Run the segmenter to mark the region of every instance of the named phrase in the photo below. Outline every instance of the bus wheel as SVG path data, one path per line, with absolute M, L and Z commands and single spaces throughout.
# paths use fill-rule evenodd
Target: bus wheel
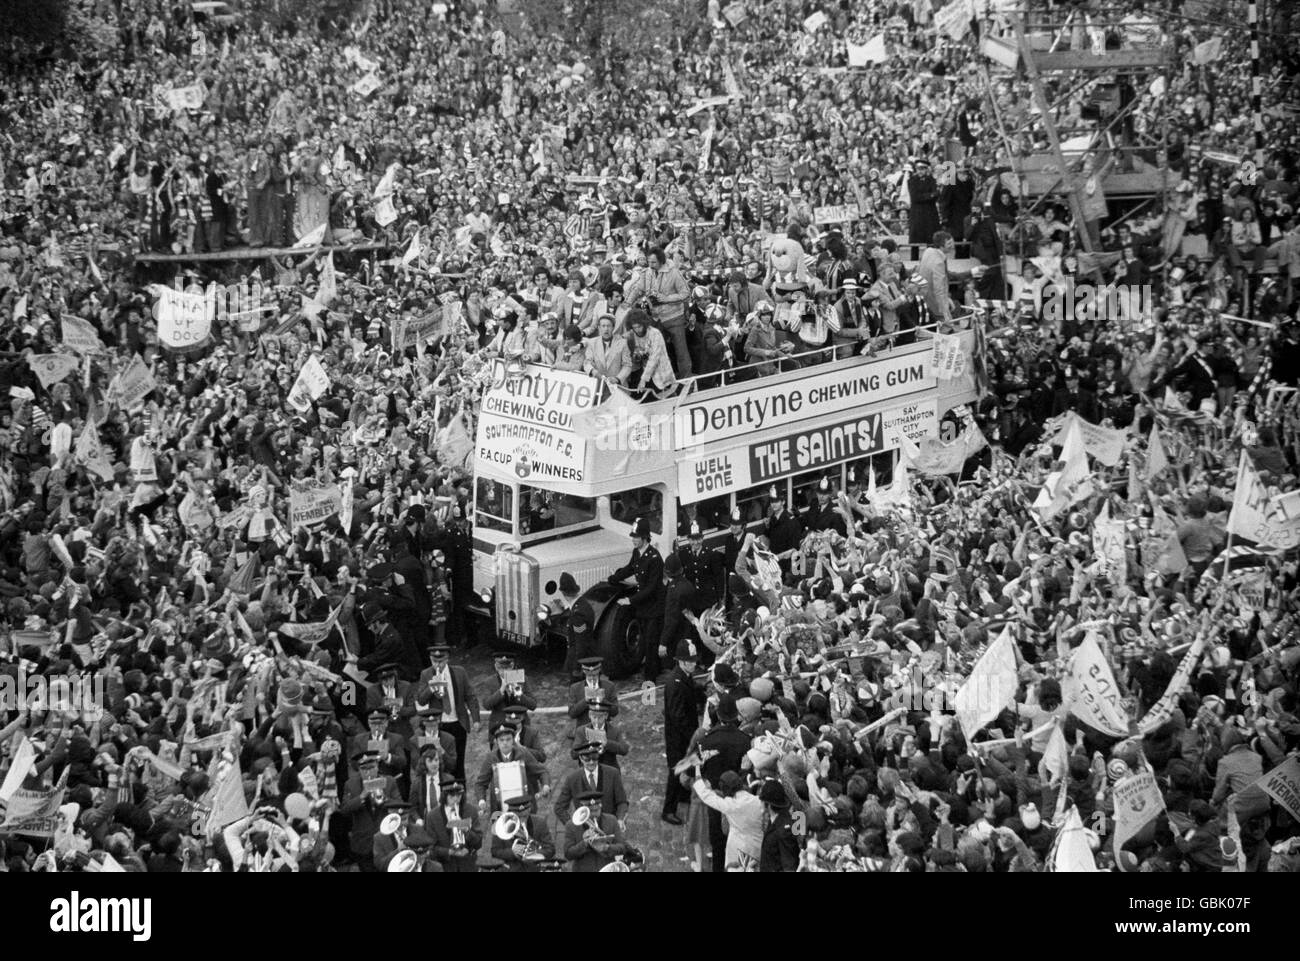
M 619 680 L 629 677 L 640 668 L 644 655 L 644 646 L 639 626 L 629 606 L 614 606 L 613 616 L 603 619 L 598 640 L 598 649 L 604 661 L 604 671 L 610 679 Z

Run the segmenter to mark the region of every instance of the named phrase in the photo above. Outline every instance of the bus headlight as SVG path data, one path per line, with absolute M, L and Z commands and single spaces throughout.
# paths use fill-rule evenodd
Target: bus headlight
M 542 607 L 537 610 L 537 620 L 539 624 L 546 624 L 550 619 L 550 613 L 549 609 L 545 607 Z
M 481 591 L 479 594 L 480 599 L 486 606 L 491 607 L 493 603 L 493 594 L 494 592 L 492 588 L 488 588 Z

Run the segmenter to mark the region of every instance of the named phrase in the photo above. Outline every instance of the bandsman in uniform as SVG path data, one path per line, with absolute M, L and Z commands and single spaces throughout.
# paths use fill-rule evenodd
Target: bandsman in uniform
M 628 845 L 618 818 L 602 811 L 602 796 L 600 791 L 586 791 L 576 799 L 591 812 L 586 825 L 574 825 L 571 819 L 565 825 L 564 853 L 571 866 L 571 871 L 578 873 L 598 872 L 604 867 L 628 852 Z
M 637 590 L 632 596 L 620 598 L 617 603 L 623 606 L 631 606 L 645 650 L 644 679 L 653 682 L 657 680 L 661 669 L 661 662 L 656 641 L 662 634 L 663 600 L 663 561 L 656 548 L 650 542 L 651 533 L 648 521 L 638 517 L 632 525 L 631 536 L 635 545 L 629 563 L 609 576 L 609 583 L 616 586 L 631 578 L 635 580 Z
M 505 809 L 515 813 L 521 818 L 533 849 L 542 856 L 541 860 L 554 860 L 556 851 L 550 831 L 543 816 L 530 813 L 534 802 L 532 796 L 525 794 L 504 801 Z M 529 845 L 522 832 L 512 840 L 502 840 L 493 833 L 490 850 L 491 856 L 505 863 L 507 871 L 513 873 L 534 873 L 541 870 L 539 862 L 525 858 Z
M 424 827 L 433 840 L 432 855 L 447 872 L 472 873 L 477 871 L 477 853 L 481 847 L 483 838 L 478 826 L 476 814 L 465 798 L 464 785 L 448 774 L 441 782 L 442 801 L 425 821 Z M 469 822 L 467 827 L 457 829 L 451 826 L 458 821 Z
M 619 725 L 609 719 L 613 706 L 601 691 L 588 702 L 589 719 L 586 725 L 578 727 L 575 737 L 574 746 L 578 748 L 587 743 L 596 742 L 601 744 L 600 764 L 622 770 L 618 758 L 629 753 L 629 745 Z
M 484 758 L 475 781 L 480 813 L 485 815 L 502 809 L 503 799 L 498 797 L 494 779 L 494 765 L 514 761 L 523 761 L 528 782 L 541 784 L 537 795 L 544 798 L 550 793 L 549 778 L 545 767 L 525 748 L 517 744 L 515 726 L 503 722 L 493 730 L 494 747 Z M 530 794 L 529 805 L 533 802 Z
M 571 723 L 567 737 L 573 740 L 576 730 L 588 724 L 590 704 L 597 697 L 609 703 L 609 717 L 616 716 L 619 712 L 616 687 L 613 682 L 602 677 L 603 658 L 598 657 L 583 658 L 580 664 L 584 679 L 569 686 L 569 706 L 568 713 Z
M 529 710 L 536 710 L 538 700 L 529 692 L 527 680 L 518 685 L 507 684 L 504 677 L 506 672 L 515 670 L 514 655 L 507 651 L 499 651 L 493 654 L 496 688 L 481 699 L 481 706 L 490 712 L 488 725 L 489 731 L 505 720 L 506 709 L 519 704 Z

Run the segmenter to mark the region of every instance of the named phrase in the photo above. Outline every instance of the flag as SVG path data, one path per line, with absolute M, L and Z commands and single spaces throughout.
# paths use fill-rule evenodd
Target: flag
M 1046 858 L 1045 870 L 1049 872 L 1090 873 L 1097 871 L 1095 860 L 1089 843 L 1087 830 L 1084 826 L 1077 807 L 1071 807 L 1064 824 L 1059 831 Z
M 1153 516 L 1150 534 L 1145 538 L 1141 546 L 1143 564 L 1148 572 L 1157 572 L 1161 574 L 1179 574 L 1188 567 L 1188 562 L 1177 534 L 1177 527 L 1160 505 L 1154 495 L 1149 495 Z
M 724 63 L 723 68 L 723 73 L 724 87 L 728 96 L 737 99 L 741 98 L 741 91 L 735 77 L 730 63 Z
M 114 474 L 111 462 L 102 445 L 95 424 L 88 419 L 76 444 L 75 453 L 76 461 L 97 475 L 106 482 L 113 482 Z
M 14 753 L 10 767 L 0 788 L 0 802 L 8 803 L 10 799 L 21 786 L 23 782 L 35 766 L 36 760 L 36 753 L 27 737 L 20 735 L 20 740 L 17 748 Z
M 61 321 L 62 329 L 62 340 L 65 346 L 83 355 L 105 352 L 105 348 L 99 337 L 99 333 L 91 323 L 81 318 L 65 314 Z
M 70 767 L 65 767 L 57 783 L 50 789 L 31 789 L 19 787 L 15 789 L 8 801 L 3 822 L 0 826 L 0 831 L 37 837 L 51 838 L 61 822 L 60 808 L 63 804 Z
M 320 269 L 318 290 L 314 299 L 322 305 L 327 306 L 337 297 L 337 282 L 332 250 L 327 256 Z
M 206 827 L 209 838 L 227 826 L 248 816 L 249 812 L 244 794 L 241 770 L 237 761 L 229 764 L 206 796 L 211 807 Z
M 975 733 L 996 717 L 1014 697 L 1019 684 L 1015 649 L 1009 628 L 1005 628 L 1000 636 L 983 654 L 954 698 L 954 704 L 959 722 L 968 741 L 972 740 Z
M 231 593 L 238 594 L 251 594 L 256 584 L 259 564 L 259 555 L 253 551 L 230 579 L 227 586 Z
M 804 29 L 811 34 L 816 32 L 827 23 L 829 19 L 825 12 L 818 10 L 806 18 L 803 22 Z
M 1124 843 L 1135 836 L 1165 810 L 1165 802 L 1154 775 L 1150 770 L 1146 770 L 1123 778 L 1113 787 L 1114 817 L 1114 832 L 1113 849 L 1117 858 Z
M 473 443 L 466 426 L 463 414 L 459 413 L 454 416 L 446 427 L 436 432 L 435 444 L 439 454 L 439 463 L 450 466 L 464 466 L 473 451 Z
M 54 384 L 61 381 L 80 365 L 79 359 L 70 354 L 31 354 L 27 359 L 29 365 L 36 374 L 43 388 L 47 389 Z
M 1095 632 L 1089 631 L 1083 642 L 1072 652 L 1064 688 L 1065 699 L 1071 713 L 1092 727 L 1112 737 L 1129 737 L 1130 722 L 1122 701 L 1121 691 L 1100 646 Z
M 323 242 L 327 225 L 326 221 L 322 223 L 298 239 L 293 245 L 294 248 L 300 248 L 311 247 L 319 245 Z
M 1269 547 L 1289 549 L 1300 543 L 1300 534 L 1275 515 L 1274 507 L 1267 488 L 1250 462 L 1248 454 L 1241 450 L 1233 502 L 1227 527 L 1229 533 Z
M 1274 768 L 1255 783 L 1281 806 L 1288 811 L 1293 820 L 1300 821 L 1300 758 L 1293 756 L 1283 763 Z
M 1196 45 L 1193 50 L 1193 63 L 1199 65 L 1209 63 L 1218 59 L 1221 54 L 1223 38 L 1219 35 Z
M 15 303 L 13 309 L 13 319 L 16 321 L 28 318 L 28 296 L 25 292 Z
M 417 229 L 415 233 L 413 234 L 407 249 L 401 259 L 401 264 L 404 266 L 410 265 L 419 259 L 423 253 L 423 248 L 421 242 L 421 230 Z
M 1064 790 L 1063 784 L 1069 773 L 1069 749 L 1063 732 L 1062 725 L 1058 722 L 1054 728 L 1044 749 L 1043 756 L 1040 762 L 1041 767 L 1049 776 L 1049 783 L 1062 785 L 1061 790 Z
M 396 162 L 389 165 L 379 183 L 377 184 L 373 193 L 373 198 L 377 199 L 390 195 L 394 190 L 394 184 L 398 163 Z
M 310 409 L 310 403 L 324 394 L 330 385 L 330 380 L 318 357 L 313 353 L 304 364 L 290 391 L 288 402 L 294 409 L 304 413 Z
M 1205 646 L 1205 634 L 1199 634 L 1188 650 L 1161 697 L 1151 708 L 1138 724 L 1139 732 L 1144 735 L 1151 734 L 1169 720 L 1196 665 L 1200 658 Z
M 1146 480 L 1151 481 L 1170 465 L 1157 427 L 1153 424 L 1148 446 L 1148 452 L 1146 468 Z
M 1043 487 L 1033 505 L 1045 519 L 1051 519 L 1063 510 L 1091 495 L 1093 491 L 1079 420 L 1075 418 L 1070 420 L 1066 430 L 1060 462 L 1048 476 Z

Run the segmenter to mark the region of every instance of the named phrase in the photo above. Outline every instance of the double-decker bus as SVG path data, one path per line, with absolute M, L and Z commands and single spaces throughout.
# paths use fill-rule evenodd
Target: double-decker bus
M 799 367 L 756 377 L 759 365 L 689 378 L 673 398 L 643 404 L 596 378 L 536 365 L 512 368 L 499 360 L 480 410 L 474 454 L 474 578 L 480 613 L 492 619 L 499 641 L 536 646 L 568 608 L 558 588 L 563 571 L 572 575 L 596 614 L 596 634 L 610 677 L 625 677 L 639 666 L 644 650 L 628 608 L 611 603 L 625 592 L 606 581 L 631 556 L 630 526 L 639 517 L 649 522 L 654 544 L 665 557 L 697 522 L 708 546 L 717 546 L 725 535 L 732 510 L 738 508 L 748 530 L 762 527 L 773 487 L 796 514 L 810 503 L 823 476 L 843 491 L 848 471 L 872 469 L 883 484 L 891 474 L 904 433 L 915 443 L 937 434 L 944 413 L 978 397 L 971 360 L 978 340 L 970 329 L 957 334 L 967 361 L 963 375 L 940 381 L 935 368 L 935 339 L 923 329 L 916 341 L 867 356 L 836 359 L 834 347 L 798 355 Z

